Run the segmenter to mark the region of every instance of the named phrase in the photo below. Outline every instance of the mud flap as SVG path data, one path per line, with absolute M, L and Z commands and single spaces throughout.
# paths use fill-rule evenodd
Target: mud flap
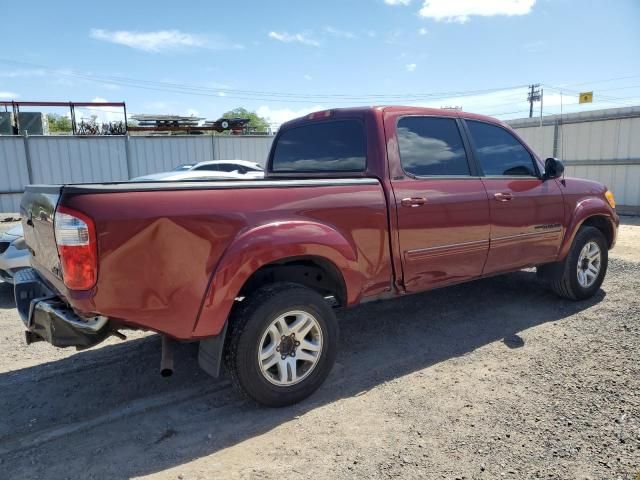
M 199 347 L 198 360 L 199 365 L 205 372 L 214 377 L 218 377 L 220 373 L 223 352 L 227 329 L 227 325 L 226 323 L 219 335 L 205 339 L 200 341 Z

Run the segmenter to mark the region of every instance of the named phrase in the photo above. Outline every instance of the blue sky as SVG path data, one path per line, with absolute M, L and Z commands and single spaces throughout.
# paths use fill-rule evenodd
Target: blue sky
M 23 100 L 126 101 L 129 112 L 194 114 L 212 119 L 239 105 L 257 111 L 275 123 L 317 109 L 350 105 L 397 104 L 455 106 L 505 119 L 527 116 L 526 84 L 541 83 L 544 89 L 544 112 L 558 113 L 562 87 L 564 112 L 640 104 L 640 4 L 639 0 L 591 1 L 541 0 L 365 0 L 201 2 L 124 1 L 94 2 L 31 2 L 3 2 L 2 52 L 0 56 L 0 98 Z M 594 90 L 594 104 L 577 106 L 577 91 Z M 100 116 L 117 118 L 117 114 L 104 110 Z

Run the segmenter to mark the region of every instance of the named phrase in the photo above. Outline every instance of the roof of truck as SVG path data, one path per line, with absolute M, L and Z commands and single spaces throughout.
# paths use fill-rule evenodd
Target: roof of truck
M 495 118 L 483 115 L 458 110 L 396 105 L 383 105 L 379 106 L 367 106 L 329 109 L 316 111 L 304 116 L 296 118 L 284 123 L 282 126 L 286 126 L 314 119 L 318 119 L 335 115 L 338 116 L 346 116 L 350 114 L 359 115 L 377 110 L 392 113 L 396 113 L 412 115 L 446 116 L 473 119 L 504 125 L 504 123 Z

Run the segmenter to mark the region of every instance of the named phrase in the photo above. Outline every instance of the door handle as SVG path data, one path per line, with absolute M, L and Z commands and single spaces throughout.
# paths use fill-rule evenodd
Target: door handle
M 417 207 L 424 205 L 426 202 L 426 198 L 420 197 L 412 197 L 408 198 L 405 198 L 401 200 L 401 205 L 414 208 Z
M 506 192 L 499 192 L 494 194 L 494 198 L 498 201 L 502 201 L 503 202 L 512 200 L 513 196 L 511 193 Z

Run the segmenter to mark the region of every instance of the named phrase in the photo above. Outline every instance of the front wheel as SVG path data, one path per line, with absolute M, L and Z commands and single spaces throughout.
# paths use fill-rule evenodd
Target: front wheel
M 242 393 L 261 404 L 274 407 L 290 405 L 299 402 L 313 393 L 324 381 L 332 368 L 337 351 L 338 325 L 333 311 L 321 295 L 310 289 L 293 283 L 275 283 L 256 290 L 242 302 L 232 316 L 225 359 L 234 386 Z
M 559 295 L 565 298 L 576 300 L 586 299 L 594 295 L 600 287 L 604 279 L 608 264 L 608 251 L 606 239 L 601 231 L 596 228 L 587 226 L 580 229 L 576 235 L 570 250 L 564 261 L 542 267 L 542 272 L 548 275 L 552 289 Z

